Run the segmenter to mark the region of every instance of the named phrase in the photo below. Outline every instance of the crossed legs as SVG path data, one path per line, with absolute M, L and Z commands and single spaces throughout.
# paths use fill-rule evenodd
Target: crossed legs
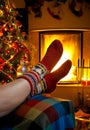
M 60 58 L 63 52 L 63 48 L 61 42 L 58 40 L 54 40 L 51 44 L 47 50 L 47 51 L 44 57 L 41 62 L 40 62 L 32 68 L 30 72 L 26 73 L 14 81 L 10 83 L 3 85 L 0 86 L 0 116 L 3 116 L 9 113 L 22 103 L 30 94 L 32 96 L 38 94 L 45 92 L 48 93 L 50 93 L 55 90 L 57 82 L 62 78 L 68 73 L 70 69 L 72 64 L 70 60 L 68 60 L 62 64 L 62 66 L 58 68 L 59 69 L 51 73 L 51 71 L 56 64 Z

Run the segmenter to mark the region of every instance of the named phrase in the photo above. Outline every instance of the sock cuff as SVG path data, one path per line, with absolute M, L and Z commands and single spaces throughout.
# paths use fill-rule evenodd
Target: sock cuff
M 45 92 L 45 85 L 43 80 L 40 81 L 40 82 L 42 90 L 42 92 Z
M 35 83 L 35 85 L 39 82 L 40 78 L 40 76 L 34 71 L 30 71 L 30 73 L 28 73 L 22 74 L 27 76 L 31 78 L 32 78 Z
M 45 91 L 45 89 L 43 80 L 42 80 L 37 84 L 36 88 L 37 87 L 38 94 L 46 92 Z
M 32 79 L 30 79 L 27 75 L 23 75 L 19 77 L 16 79 L 22 78 L 28 81 L 31 89 L 30 95 L 32 96 L 37 94 L 37 88 L 35 86 L 34 81 L 33 83 Z
M 45 91 L 47 91 L 47 84 L 45 79 L 43 77 L 43 82 Z
M 33 67 L 32 70 L 36 72 L 37 72 L 41 79 L 45 76 L 46 73 L 48 73 L 48 70 L 47 69 L 43 64 L 39 63 Z

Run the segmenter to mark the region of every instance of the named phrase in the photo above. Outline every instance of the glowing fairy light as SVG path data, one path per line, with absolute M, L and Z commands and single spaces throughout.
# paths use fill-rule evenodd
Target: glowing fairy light
M 16 78 L 17 76 L 17 69 L 19 65 L 20 67 L 20 61 L 23 55 L 24 58 L 25 54 L 27 55 L 27 56 L 25 60 L 29 62 L 31 58 L 31 56 L 28 48 L 28 53 L 27 50 L 27 46 L 23 45 L 25 36 L 22 33 L 22 29 L 21 31 L 22 24 L 17 19 L 17 15 L 19 15 L 19 14 L 15 9 L 15 7 L 12 1 L 13 0 L 1 0 L 0 7 L 0 83 L 4 83 L 9 82 L 9 79 L 12 80 Z

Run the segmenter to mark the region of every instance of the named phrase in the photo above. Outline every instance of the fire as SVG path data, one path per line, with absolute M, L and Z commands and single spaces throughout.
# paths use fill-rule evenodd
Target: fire
M 69 50 L 68 52 L 68 49 L 63 51 L 66 53 L 63 53 L 62 57 L 60 59 L 53 69 L 52 72 L 58 69 L 66 60 L 71 59 L 72 61 L 72 58 L 73 48 L 71 54 Z M 76 73 L 75 75 L 76 69 L 76 68 L 73 64 L 69 72 L 61 81 L 72 81 L 76 79 Z
M 79 36 L 76 34 L 68 34 L 64 33 L 66 34 L 45 34 L 41 36 L 43 37 L 41 48 L 41 60 L 42 58 L 45 54 L 48 47 L 52 42 L 53 41 L 56 39 L 59 39 L 63 45 L 63 53 L 60 59 L 53 69 L 52 71 L 54 71 L 60 67 L 67 59 L 70 59 L 72 61 L 72 65 L 71 69 L 67 75 L 68 76 L 66 76 L 60 81 L 75 81 L 76 79 L 76 75 L 77 63 L 80 53 L 80 44 L 78 44 L 79 40 L 78 42 Z

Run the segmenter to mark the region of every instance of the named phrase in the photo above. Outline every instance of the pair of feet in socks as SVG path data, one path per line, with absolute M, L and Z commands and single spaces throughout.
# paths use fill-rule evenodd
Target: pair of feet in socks
M 62 78 L 67 75 L 70 69 L 72 64 L 70 60 L 65 61 L 56 71 L 51 72 L 51 71 L 56 64 L 59 60 L 63 52 L 63 47 L 60 41 L 56 39 L 56 40 L 53 41 L 48 48 L 46 53 L 44 57 L 41 62 L 40 62 L 32 68 L 30 72 L 26 73 L 20 77 L 18 78 L 23 78 L 27 80 L 29 82 L 31 89 L 31 95 L 34 95 L 44 92 L 50 93 L 55 90 L 57 82 Z

